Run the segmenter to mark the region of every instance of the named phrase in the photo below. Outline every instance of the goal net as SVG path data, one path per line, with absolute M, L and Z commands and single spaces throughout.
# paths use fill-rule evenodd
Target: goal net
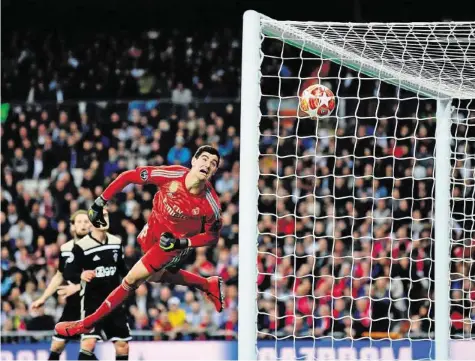
M 445 359 L 449 357 L 450 339 L 474 340 L 475 336 L 475 177 L 475 34 L 475 23 L 349 24 L 278 21 L 259 15 L 258 27 L 244 21 L 242 106 L 242 127 L 240 225 L 240 322 L 239 326 L 240 358 L 275 359 L 382 359 Z M 330 116 L 313 120 L 299 110 L 299 96 L 304 89 L 315 83 L 326 85 L 335 94 L 337 106 Z M 245 353 L 245 347 L 255 348 L 257 354 Z

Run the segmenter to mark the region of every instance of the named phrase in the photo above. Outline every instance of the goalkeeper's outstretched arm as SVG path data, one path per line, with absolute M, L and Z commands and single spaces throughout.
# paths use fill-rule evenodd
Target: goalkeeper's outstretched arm
M 103 217 L 103 208 L 111 198 L 121 191 L 129 184 L 142 184 L 151 183 L 159 186 L 167 178 L 162 175 L 173 167 L 161 167 L 146 166 L 123 172 L 114 180 L 109 184 L 102 194 L 96 199 L 91 207 L 88 211 L 88 215 L 89 219 L 95 228 L 103 229 L 107 226 Z
M 113 181 L 107 187 L 102 194 L 102 198 L 107 202 L 109 200 L 115 195 L 120 192 L 123 188 L 129 184 L 143 184 L 145 180 L 141 179 L 138 169 L 123 172 Z
M 151 183 L 160 186 L 165 181 L 170 180 L 166 175 L 171 173 L 176 174 L 184 174 L 185 167 L 179 166 L 145 166 L 143 167 L 137 167 L 136 169 L 123 172 L 113 181 L 109 185 L 103 192 L 102 197 L 106 202 L 123 189 L 123 188 L 129 184 L 142 184 Z

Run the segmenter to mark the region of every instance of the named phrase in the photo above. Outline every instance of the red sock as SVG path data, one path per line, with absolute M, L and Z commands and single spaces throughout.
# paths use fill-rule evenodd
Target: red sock
M 185 285 L 192 286 L 204 291 L 208 291 L 208 282 L 206 278 L 184 270 L 179 270 L 178 274 L 181 275 L 184 281 Z
M 109 314 L 117 307 L 122 304 L 127 297 L 131 294 L 135 288 L 131 286 L 124 280 L 121 284 L 107 296 L 106 300 L 102 303 L 96 311 L 84 319 L 84 327 L 90 328 L 99 321 L 104 318 Z
M 184 270 L 180 270 L 176 273 L 166 272 L 162 275 L 161 281 L 178 285 L 184 285 L 188 286 L 195 287 L 203 291 L 207 291 L 208 287 L 208 283 L 206 278 L 200 276 Z

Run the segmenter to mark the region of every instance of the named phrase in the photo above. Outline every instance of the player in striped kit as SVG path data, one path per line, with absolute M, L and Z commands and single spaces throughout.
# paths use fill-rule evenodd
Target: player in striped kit
M 67 264 L 64 271 L 66 278 L 79 285 L 80 307 L 80 317 L 84 317 L 94 312 L 110 292 L 120 285 L 122 279 L 127 273 L 121 239 L 107 232 L 109 223 L 108 212 L 104 209 L 104 218 L 107 223 L 101 230 L 93 228 L 90 233 L 75 242 L 72 252 L 73 262 Z M 127 312 L 122 304 L 100 322 L 96 324 L 91 332 L 81 335 L 81 349 L 77 360 L 97 360 L 94 351 L 97 341 L 113 341 L 116 354 L 116 360 L 128 360 L 129 347 L 128 343 L 131 339 L 129 326 L 127 322 Z
M 112 197 L 130 183 L 137 184 L 151 183 L 160 187 L 154 198 L 152 212 L 146 225 L 137 238 L 145 255 L 136 263 L 126 276 L 121 285 L 112 291 L 96 312 L 79 321 L 57 323 L 55 330 L 59 334 L 69 336 L 87 333 L 101 320 L 109 314 L 117 307 L 144 281 L 164 282 L 198 288 L 207 294 L 219 313 L 223 310 L 222 278 L 216 276 L 205 278 L 187 271 L 180 269 L 180 265 L 189 252 L 191 248 L 217 244 L 222 223 L 219 199 L 209 181 L 218 169 L 220 158 L 219 152 L 211 146 L 201 146 L 193 156 L 191 169 L 180 166 L 165 166 L 159 167 L 147 166 L 124 172 L 112 182 L 95 202 L 89 211 L 89 217 L 94 227 L 99 228 L 108 225 L 103 216 L 103 208 Z
M 61 298 L 67 295 L 65 307 L 59 321 L 69 321 L 77 319 L 80 315 L 80 301 L 78 283 L 78 279 L 74 285 L 71 281 L 65 274 L 65 267 L 75 261 L 72 252 L 75 242 L 87 235 L 91 228 L 91 224 L 88 218 L 86 210 L 79 210 L 70 216 L 71 232 L 74 238 L 62 245 L 61 244 L 58 270 L 49 283 L 42 295 L 36 301 L 32 303 L 31 308 L 34 311 L 43 306 L 47 299 L 50 297 L 59 289 L 58 294 Z M 77 337 L 69 337 L 55 334 L 52 340 L 50 354 L 48 360 L 58 360 L 65 347 L 67 342 L 80 339 Z M 68 285 L 60 286 L 67 281 Z

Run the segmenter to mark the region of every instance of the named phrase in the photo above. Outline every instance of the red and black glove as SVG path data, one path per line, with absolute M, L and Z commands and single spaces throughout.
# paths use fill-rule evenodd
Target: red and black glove
M 183 249 L 188 247 L 188 239 L 186 238 L 176 238 L 169 232 L 163 232 L 160 238 L 160 248 L 167 252 L 179 249 Z

